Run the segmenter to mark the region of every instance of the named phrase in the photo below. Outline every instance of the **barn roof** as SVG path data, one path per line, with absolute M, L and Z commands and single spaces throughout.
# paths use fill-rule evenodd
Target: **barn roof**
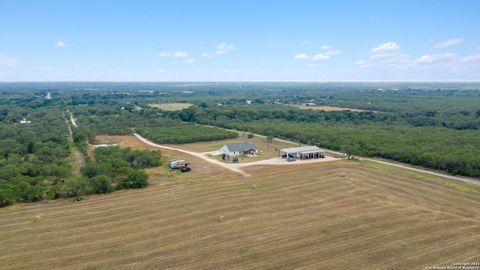
M 227 147 L 230 152 L 237 152 L 246 151 L 254 149 L 256 150 L 257 149 L 255 144 L 245 143 L 230 143 L 224 145 Z
M 302 147 L 298 147 L 281 149 L 280 151 L 286 153 L 294 153 L 303 152 L 301 153 L 308 152 L 312 152 L 310 153 L 325 151 L 315 146 L 304 146 Z

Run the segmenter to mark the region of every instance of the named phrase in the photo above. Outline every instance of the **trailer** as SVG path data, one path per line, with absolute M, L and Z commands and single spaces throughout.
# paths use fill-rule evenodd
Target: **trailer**
M 185 163 L 185 161 L 183 160 L 175 160 L 175 159 L 169 161 L 169 166 L 170 170 L 179 170 L 183 173 L 192 171 L 191 170 L 190 166 L 189 168 L 190 163 Z

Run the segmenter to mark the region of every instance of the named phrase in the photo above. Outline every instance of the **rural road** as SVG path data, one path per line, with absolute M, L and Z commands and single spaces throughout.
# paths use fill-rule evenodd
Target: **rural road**
M 70 120 L 72 124 L 76 129 L 78 126 L 75 119 L 74 118 L 72 113 L 68 110 L 66 111 L 68 112 L 70 116 Z
M 423 173 L 441 177 L 448 179 L 453 180 L 459 181 L 476 185 L 480 185 L 480 180 L 472 178 L 451 175 L 420 168 L 410 166 L 410 165 L 387 161 L 379 160 L 372 158 L 359 157 L 359 161 L 360 160 L 370 161 L 382 164 L 392 166 L 409 170 Z M 247 134 L 250 133 L 254 135 L 259 137 L 266 138 L 266 136 L 249 132 L 242 131 L 230 129 L 223 128 L 222 129 L 243 134 Z M 299 145 L 303 145 L 303 144 L 296 142 L 282 139 L 274 138 L 274 140 L 281 142 Z M 336 151 L 323 148 L 328 152 L 339 155 L 344 155 L 346 154 Z M 205 126 L 215 128 L 221 128 L 221 127 L 212 126 L 208 125 L 203 125 Z

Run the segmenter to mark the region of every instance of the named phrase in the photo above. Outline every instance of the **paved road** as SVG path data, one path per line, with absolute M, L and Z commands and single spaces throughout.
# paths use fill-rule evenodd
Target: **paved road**
M 476 185 L 480 185 L 480 179 L 477 179 L 459 176 L 455 176 L 443 173 L 433 171 L 426 169 L 419 168 L 410 166 L 410 165 L 387 161 L 379 160 L 371 158 L 359 157 L 360 160 L 365 160 L 380 163 L 386 165 L 397 167 L 409 170 L 423 173 L 438 176 L 452 180 L 460 181 Z M 304 145 L 297 142 L 290 141 L 288 140 L 274 138 L 277 141 L 299 145 Z M 332 150 L 324 149 L 328 152 L 339 155 L 345 155 L 344 153 Z M 230 129 L 224 129 L 231 131 L 246 134 L 252 132 L 247 132 Z M 263 137 L 267 137 L 259 134 L 252 133 L 254 136 Z M 214 127 L 213 125 L 208 127 Z

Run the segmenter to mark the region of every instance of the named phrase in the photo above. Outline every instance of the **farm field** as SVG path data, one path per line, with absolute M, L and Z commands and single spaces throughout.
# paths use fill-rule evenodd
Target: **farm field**
M 150 104 L 149 106 L 154 108 L 158 108 L 165 111 L 180 111 L 183 109 L 185 109 L 190 107 L 194 104 L 186 103 L 160 103 L 156 104 Z
M 366 162 L 337 161 L 332 163 L 269 167 L 250 167 L 246 169 L 253 177 L 245 178 L 205 163 L 203 169 L 195 169 L 190 175 L 170 174 L 161 167 L 149 170 L 153 183 L 145 189 L 119 191 L 109 195 L 91 196 L 80 202 L 60 200 L 29 204 L 20 204 L 0 209 L 0 260 L 4 269 L 299 269 L 422 269 L 427 266 L 480 260 L 480 191 L 478 187 Z M 141 149 L 149 147 L 126 136 L 120 145 Z M 173 153 L 162 151 L 163 155 L 178 155 Z M 117 138 L 103 137 L 104 141 Z
M 315 106 L 296 105 L 293 107 L 296 107 L 302 109 L 310 110 L 329 111 L 346 111 L 359 112 L 368 111 L 366 110 L 351 108 L 344 107 L 328 106 L 319 106 L 321 105 Z

